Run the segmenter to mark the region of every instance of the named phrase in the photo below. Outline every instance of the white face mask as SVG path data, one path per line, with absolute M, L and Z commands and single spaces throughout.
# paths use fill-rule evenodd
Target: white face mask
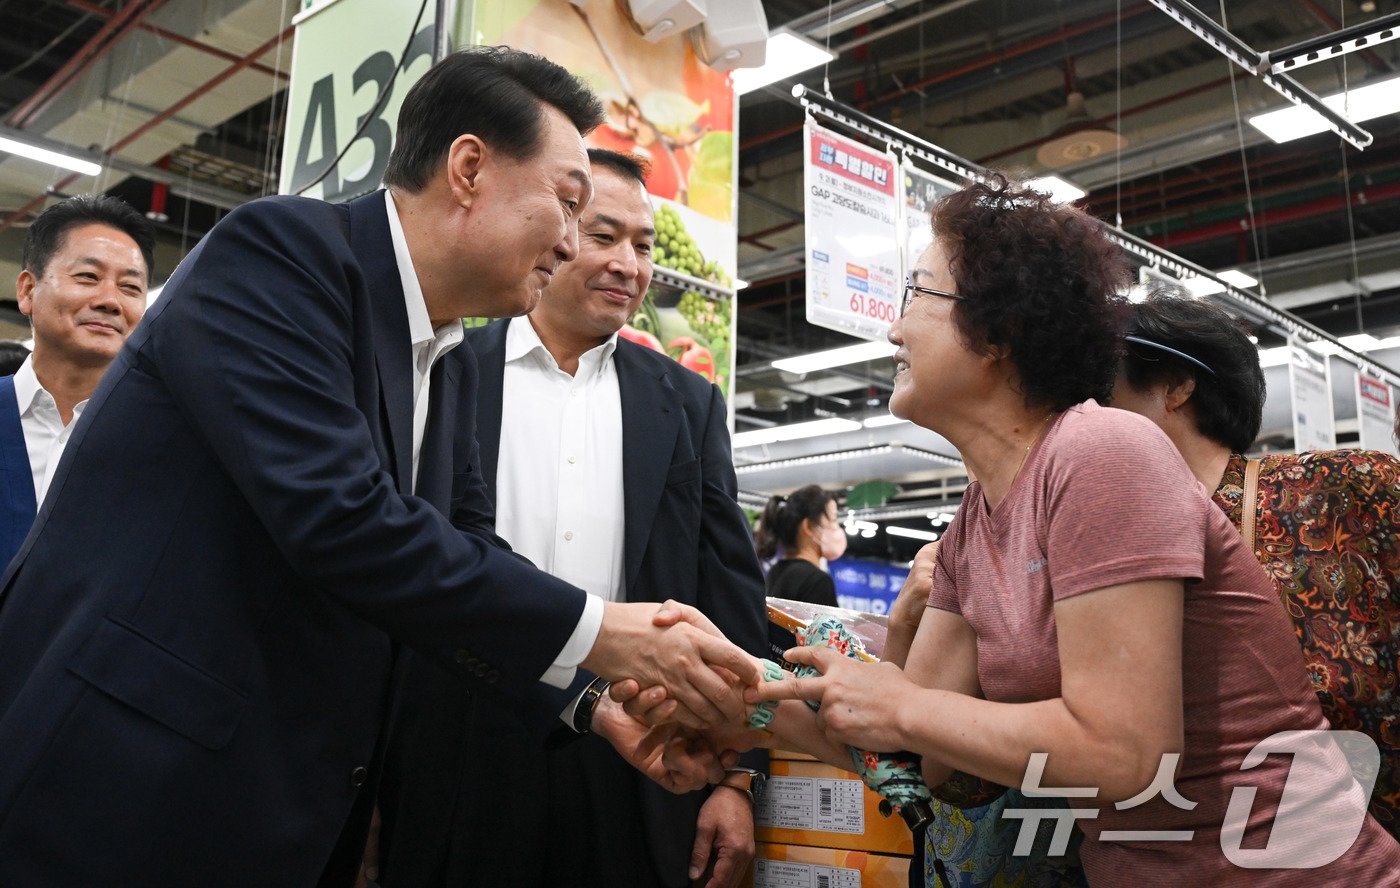
M 843 529 L 838 525 L 820 526 L 817 532 L 812 535 L 814 539 L 819 545 L 821 557 L 829 561 L 838 559 L 845 553 L 847 546 L 847 537 Z

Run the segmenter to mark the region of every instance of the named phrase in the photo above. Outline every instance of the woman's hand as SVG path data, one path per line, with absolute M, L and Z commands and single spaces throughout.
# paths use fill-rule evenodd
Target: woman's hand
M 828 648 L 801 647 L 790 650 L 784 655 L 791 662 L 815 667 L 823 674 L 813 678 L 798 678 L 766 683 L 748 692 L 748 699 L 817 701 L 822 705 L 816 714 L 819 727 L 829 741 L 868 751 L 888 752 L 905 749 L 909 744 L 902 730 L 903 714 L 913 711 L 912 699 L 921 689 L 906 678 L 900 668 L 890 663 L 867 663 L 854 660 Z
M 889 613 L 889 630 L 883 660 L 901 666 L 905 664 L 910 647 L 927 608 L 927 601 L 931 591 L 934 569 L 939 543 L 935 540 L 922 547 L 916 556 L 906 579 Z

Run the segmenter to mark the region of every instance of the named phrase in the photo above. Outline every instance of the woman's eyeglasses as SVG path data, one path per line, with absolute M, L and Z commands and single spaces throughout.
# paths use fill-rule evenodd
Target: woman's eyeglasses
M 916 295 L 931 295 L 961 301 L 964 297 L 958 294 L 942 290 L 914 285 L 911 277 L 906 282 L 899 313 L 901 319 L 906 315 Z

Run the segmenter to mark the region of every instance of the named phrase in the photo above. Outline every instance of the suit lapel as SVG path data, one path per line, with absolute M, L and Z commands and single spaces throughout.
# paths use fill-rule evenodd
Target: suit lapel
M 33 477 L 23 433 L 13 376 L 0 378 L 0 490 L 4 490 L 4 499 L 0 506 L 0 513 L 4 519 L 0 524 L 0 543 L 4 548 L 2 557 L 7 559 L 19 549 L 34 520 L 37 508 Z
M 476 425 L 482 474 L 487 487 L 488 496 L 494 504 L 496 497 L 496 484 L 500 445 L 503 408 L 503 384 L 506 336 L 510 320 L 496 322 L 469 334 L 468 341 L 478 359 L 478 376 Z
M 614 356 L 622 408 L 624 469 L 624 514 L 625 518 L 624 565 L 625 588 L 630 595 L 643 559 L 653 520 L 663 492 L 683 417 L 680 394 L 666 381 L 663 370 L 648 367 L 640 360 L 639 347 L 620 338 Z
M 394 475 L 401 494 L 412 490 L 412 347 L 403 292 L 387 219 L 386 199 L 382 190 L 350 203 L 350 239 L 352 248 L 361 261 L 371 305 L 373 341 L 381 394 L 381 409 L 388 428 Z

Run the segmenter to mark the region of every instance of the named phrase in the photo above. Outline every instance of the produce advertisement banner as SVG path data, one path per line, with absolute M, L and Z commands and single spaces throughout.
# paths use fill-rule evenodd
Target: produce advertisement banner
M 933 239 L 930 215 L 933 204 L 938 198 L 959 190 L 959 186 L 951 182 L 934 176 L 905 161 L 901 167 L 903 213 L 901 217 L 903 228 L 901 242 L 905 245 L 904 260 L 904 274 L 916 264 L 917 260 Z
M 1400 455 L 1394 436 L 1395 410 L 1394 391 L 1385 381 L 1357 370 L 1356 376 L 1359 434 L 1359 445 L 1361 449 L 1380 451 L 1394 455 Z
M 424 6 L 410 45 L 409 37 L 420 6 L 393 0 L 332 0 L 312 6 L 298 15 L 287 96 L 286 125 L 278 190 L 285 195 L 299 193 L 337 203 L 377 189 L 391 150 L 399 109 L 410 86 L 431 66 L 436 4 L 430 1 Z M 378 108 L 376 101 L 392 80 L 392 91 Z M 402 55 L 404 64 L 396 79 L 395 70 Z
M 1298 452 L 1335 449 L 1335 425 L 1331 393 L 1329 360 L 1307 349 L 1297 337 L 1290 339 L 1289 346 L 1290 361 L 1289 372 L 1294 431 L 1294 449 Z
M 680 34 L 651 43 L 641 37 L 628 19 L 623 3 L 595 2 L 577 6 L 567 0 L 478 0 L 457 37 L 456 44 L 504 44 L 542 54 L 584 79 L 604 101 L 609 119 L 588 137 L 590 146 L 639 155 L 650 161 L 648 185 L 656 209 L 657 233 L 656 265 L 729 290 L 737 259 L 736 198 L 736 100 L 727 74 L 710 69 L 696 57 L 688 39 Z M 655 285 L 622 335 L 673 357 L 720 385 L 728 396 L 733 365 L 734 314 L 732 297 L 713 299 L 697 290 L 686 291 Z
M 804 174 L 807 265 L 807 321 L 869 340 L 884 340 L 890 324 L 895 320 L 902 291 L 901 247 L 895 159 L 887 152 L 881 153 L 809 123 L 804 128 Z

